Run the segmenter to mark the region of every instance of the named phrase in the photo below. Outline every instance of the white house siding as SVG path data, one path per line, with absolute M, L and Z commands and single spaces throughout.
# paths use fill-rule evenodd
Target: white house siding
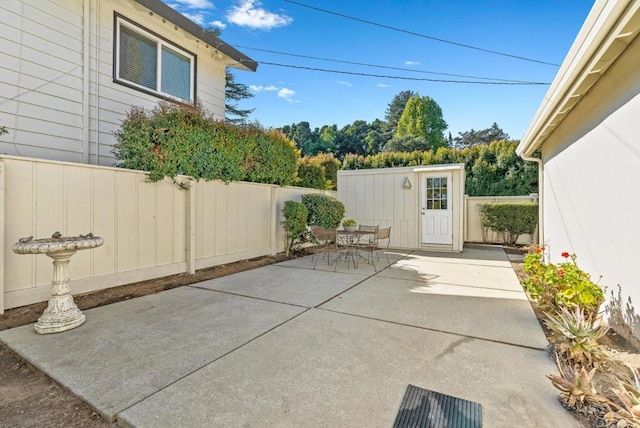
M 82 158 L 82 37 L 82 1 L 56 0 L 3 0 L 0 4 L 0 101 L 0 124 L 11 130 L 8 135 L 0 136 L 0 152 L 13 155 L 42 157 L 52 159 L 80 162 Z
M 617 293 L 617 284 L 622 287 L 622 305 L 630 298 L 636 314 L 640 313 L 640 288 L 636 266 L 640 252 L 640 229 L 638 221 L 640 210 L 640 39 L 636 38 L 606 73 L 579 103 L 544 143 L 542 154 L 544 162 L 544 209 L 545 239 L 552 261 L 561 261 L 560 253 L 564 251 L 577 253 L 579 266 L 591 273 L 595 280 L 602 274 L 601 283 Z M 640 330 L 637 319 L 632 322 L 636 337 L 640 337 Z
M 3 0 L 0 4 L 0 77 L 0 124 L 7 127 L 11 133 L 0 137 L 0 153 L 56 160 L 82 162 L 84 142 L 83 121 L 83 70 L 84 4 L 82 0 Z M 225 65 L 212 49 L 181 29 L 153 14 L 133 0 L 86 0 L 90 5 L 89 36 L 89 164 L 111 165 L 115 162 L 111 151 L 115 140 L 113 134 L 119 128 L 127 110 L 133 105 L 151 108 L 157 105 L 160 98 L 113 82 L 113 41 L 114 11 L 196 55 L 197 59 L 197 99 L 217 118 L 224 119 L 224 101 Z

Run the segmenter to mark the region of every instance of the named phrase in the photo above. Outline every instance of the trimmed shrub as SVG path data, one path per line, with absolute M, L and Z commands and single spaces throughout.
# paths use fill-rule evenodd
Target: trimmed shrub
M 324 190 L 330 187 L 330 183 L 327 183 L 325 176 L 325 169 L 321 165 L 307 157 L 303 157 L 298 162 L 298 173 L 297 171 L 298 178 L 296 184 L 301 187 L 312 188 Z
M 521 234 L 533 234 L 538 220 L 538 203 L 492 203 L 480 205 L 481 221 L 482 228 L 488 228 L 495 231 L 503 233 L 504 242 L 512 245 L 516 243 Z
M 345 208 L 342 202 L 332 197 L 321 194 L 307 194 L 302 196 L 302 202 L 306 207 L 308 211 L 307 224 L 321 226 L 330 229 L 334 229 L 339 226 L 344 216 Z
M 340 161 L 331 154 L 320 153 L 312 158 L 320 165 L 324 168 L 325 173 L 325 177 L 327 185 L 326 190 L 337 190 L 337 171 L 340 169 L 341 165 Z
M 196 179 L 232 181 L 248 181 L 284 185 L 294 183 L 299 153 L 294 144 L 278 131 L 268 131 L 254 125 L 240 127 L 216 120 L 201 106 L 179 105 L 163 101 L 151 111 L 137 106 L 129 109 L 120 129 L 114 133 L 117 139 L 113 151 L 119 167 L 148 171 L 150 181 L 158 181 L 166 177 L 174 177 L 181 174 L 191 176 Z
M 294 245 L 301 240 L 300 239 L 306 231 L 306 224 L 308 215 L 308 211 L 305 205 L 299 202 L 293 201 L 286 201 L 282 213 L 285 219 L 282 223 L 286 233 L 285 250 L 286 255 L 289 256 L 294 250 Z

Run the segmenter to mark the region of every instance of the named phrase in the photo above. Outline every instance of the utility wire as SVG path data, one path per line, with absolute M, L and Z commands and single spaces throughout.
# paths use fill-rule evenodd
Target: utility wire
M 331 73 L 343 74 L 361 76 L 403 80 L 424 81 L 446 83 L 473 84 L 496 85 L 513 85 L 526 86 L 547 85 L 550 83 L 536 82 L 509 82 L 487 81 L 474 81 L 458 80 L 436 79 L 411 77 L 395 76 L 345 71 L 326 69 L 285 64 L 260 61 L 256 61 L 260 64 L 282 67 Z
M 527 81 L 477 76 L 446 73 L 399 67 L 372 64 L 350 61 L 296 54 L 276 51 L 237 45 L 233 45 L 238 48 L 289 56 L 303 58 L 318 60 L 362 66 L 385 69 L 396 70 L 427 74 L 439 75 L 474 79 L 507 82 L 525 84 L 546 84 L 546 83 Z
M 559 64 L 552 63 L 520 56 L 510 54 L 478 47 L 435 37 L 382 24 L 367 20 L 328 10 L 316 7 L 295 1 L 291 0 L 284 0 L 285 2 L 308 8 L 314 10 L 333 15 L 379 27 L 428 39 L 461 47 L 480 51 L 488 53 L 512 58 L 546 65 L 559 67 Z

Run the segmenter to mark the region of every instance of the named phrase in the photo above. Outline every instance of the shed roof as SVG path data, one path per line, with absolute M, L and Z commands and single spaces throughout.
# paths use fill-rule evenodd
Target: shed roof
M 516 150 L 519 155 L 530 155 L 541 146 L 573 108 L 598 81 L 626 48 L 640 32 L 640 2 L 636 0 L 597 0 L 591 10 L 526 132 Z
M 258 63 L 234 48 L 213 34 L 187 18 L 160 0 L 134 0 L 138 3 L 158 15 L 170 21 L 186 31 L 198 39 L 206 43 L 232 59 L 235 63 L 227 64 L 231 67 L 253 71 L 257 70 Z

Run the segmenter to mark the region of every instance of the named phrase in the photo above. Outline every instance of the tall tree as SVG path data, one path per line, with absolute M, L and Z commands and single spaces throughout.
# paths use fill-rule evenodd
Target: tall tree
M 235 81 L 235 75 L 225 68 L 225 120 L 231 123 L 237 124 L 246 122 L 248 117 L 255 109 L 239 109 L 238 104 L 241 100 L 253 98 L 254 94 L 250 92 L 248 86 L 244 84 Z M 218 37 L 221 35 L 221 29 L 217 27 L 210 27 L 206 29 L 206 31 Z
M 385 117 L 387 132 L 388 130 L 390 139 L 396 132 L 397 125 L 408 101 L 411 97 L 418 95 L 417 93 L 409 90 L 402 91 L 395 95 L 391 102 L 389 104 L 385 112 Z
M 415 95 L 408 100 L 397 126 L 395 137 L 408 137 L 421 138 L 434 150 L 440 147 L 446 146 L 446 141 L 444 136 L 444 132 L 447 128 L 447 124 L 443 118 L 442 111 L 440 107 L 435 100 L 427 96 L 422 97 Z
M 366 144 L 365 139 L 369 130 L 369 126 L 367 122 L 363 120 L 356 120 L 351 124 L 344 127 L 340 130 L 336 138 L 335 154 L 340 160 L 348 153 L 364 155 L 366 151 Z
M 454 147 L 460 148 L 469 147 L 486 144 L 496 141 L 509 140 L 510 136 L 505 132 L 494 122 L 490 128 L 477 131 L 473 129 L 465 132 L 458 132 L 459 135 L 453 139 Z
M 252 98 L 254 94 L 250 92 L 248 86 L 244 84 L 235 81 L 235 77 L 234 74 L 227 70 L 226 72 L 225 97 L 225 119 L 229 122 L 238 124 L 239 123 L 245 123 L 248 117 L 255 109 L 241 109 L 237 106 L 239 101 Z

